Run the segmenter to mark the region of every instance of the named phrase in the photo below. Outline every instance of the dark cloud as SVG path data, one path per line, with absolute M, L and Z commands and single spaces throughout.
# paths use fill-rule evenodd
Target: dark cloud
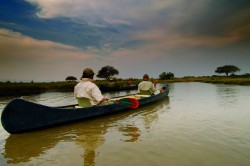
M 250 15 L 250 1 L 244 0 L 234 1 L 222 0 L 218 1 L 214 0 L 204 1 L 204 5 L 199 5 L 194 8 L 196 1 L 189 1 L 189 5 L 185 5 L 181 6 L 177 12 L 183 12 L 183 18 L 179 21 L 178 27 L 173 27 L 178 29 L 178 31 L 184 34 L 192 36 L 224 36 L 229 34 L 235 29 L 239 28 L 243 26 L 249 25 Z M 229 21 L 233 19 L 235 21 Z
M 40 40 L 48 40 L 56 42 L 79 47 L 84 48 L 91 46 L 99 48 L 103 46 L 107 42 L 113 40 L 112 37 L 121 36 L 119 32 L 116 27 L 101 27 L 88 25 L 88 24 L 83 22 L 79 23 L 75 21 L 68 18 L 64 18 L 60 17 L 49 19 L 44 18 L 40 18 L 35 14 L 39 9 L 35 6 L 29 4 L 29 3 L 19 0 L 14 0 L 1 2 L 0 9 L 1 13 L 0 18 L 0 28 L 6 28 Z

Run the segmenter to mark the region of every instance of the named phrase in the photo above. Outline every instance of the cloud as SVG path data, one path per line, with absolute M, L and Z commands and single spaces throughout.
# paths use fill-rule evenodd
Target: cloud
M 78 48 L 49 41 L 43 40 L 37 40 L 23 35 L 17 32 L 15 32 L 5 29 L 0 29 L 0 57 L 1 59 L 0 64 L 1 68 L 0 73 L 2 78 L 8 78 L 13 77 L 13 74 L 18 75 L 17 73 L 23 73 L 16 77 L 21 79 L 25 72 L 26 74 L 25 78 L 31 77 L 35 75 L 35 71 L 40 75 L 45 78 L 49 78 L 48 75 L 54 76 L 52 73 L 67 76 L 61 71 L 65 71 L 66 74 L 71 70 L 70 66 L 73 65 L 79 66 L 81 62 L 85 62 L 92 58 L 96 58 L 97 55 L 81 51 Z
M 203 1 L 197 0 L 170 0 L 166 1 L 158 0 L 129 0 L 125 1 L 109 0 L 105 0 L 101 1 L 95 0 L 90 1 L 86 0 L 76 0 L 72 1 L 64 0 L 55 0 L 51 1 L 41 0 L 25 0 L 38 7 L 37 14 L 45 25 L 43 26 L 51 26 L 50 31 L 41 30 L 32 33 L 33 37 L 37 34 L 46 37 L 45 39 L 63 43 L 68 45 L 72 45 L 83 48 L 94 47 L 101 49 L 109 45 L 110 50 L 116 50 L 122 48 L 138 49 L 144 45 L 149 46 L 161 47 L 165 50 L 182 46 L 204 46 L 213 47 L 217 45 L 222 46 L 249 39 L 249 35 L 247 29 L 250 24 L 246 21 L 249 16 L 250 12 L 249 8 L 245 7 L 246 4 L 241 1 L 230 3 L 225 0 L 219 2 L 212 0 Z M 222 5 L 226 7 L 221 10 Z
M 17 32 L 15 32 L 5 29 L 0 29 L 0 46 L 1 56 L 7 56 L 4 58 L 16 58 L 15 56 L 19 54 L 23 58 L 24 56 L 31 59 L 37 58 L 53 60 L 54 59 L 61 58 L 59 59 L 66 58 L 76 58 L 80 60 L 88 59 L 89 58 L 94 56 L 95 55 L 86 54 L 82 52 L 77 48 L 72 46 L 65 45 L 58 43 L 53 42 L 44 40 L 37 40 L 23 35 Z M 46 50 L 46 53 L 43 51 Z
M 36 14 L 42 18 L 48 18 L 61 17 L 76 18 L 80 19 L 81 18 L 90 22 L 94 20 L 99 21 L 101 20 L 111 24 L 126 24 L 130 25 L 132 20 L 132 22 L 148 18 L 151 15 L 155 15 L 158 11 L 175 4 L 180 1 L 176 1 L 170 0 L 171 1 L 153 0 L 142 0 L 144 1 L 138 0 L 134 1 L 134 0 L 119 1 L 115 0 L 105 0 L 101 1 L 97 0 L 77 0 L 71 1 L 65 0 L 55 1 L 57 0 L 52 1 L 40 0 L 26 0 L 26 1 L 39 7 L 40 11 Z
M 235 44 L 242 41 L 246 39 L 246 35 L 247 33 L 249 37 L 249 26 L 245 26 L 247 27 L 241 27 L 238 29 L 234 29 L 223 36 L 191 36 L 175 33 L 171 33 L 171 31 L 167 31 L 163 29 L 151 29 L 147 31 L 137 32 L 135 34 L 131 35 L 131 39 L 143 41 L 148 41 L 147 43 L 141 46 L 143 48 L 136 48 L 139 49 L 145 50 L 145 52 L 153 52 L 151 51 L 160 52 L 166 52 L 170 53 L 171 52 L 179 49 L 180 48 L 193 48 L 204 47 L 209 48 L 211 49 L 220 47 L 224 47 L 228 45 Z

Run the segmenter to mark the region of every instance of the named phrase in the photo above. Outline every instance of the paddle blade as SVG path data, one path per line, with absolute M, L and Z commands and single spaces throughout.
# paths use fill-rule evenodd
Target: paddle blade
M 122 99 L 121 100 L 120 98 L 119 103 L 127 105 L 129 108 L 138 108 L 139 107 L 139 103 L 137 99 L 133 98 L 124 98 Z

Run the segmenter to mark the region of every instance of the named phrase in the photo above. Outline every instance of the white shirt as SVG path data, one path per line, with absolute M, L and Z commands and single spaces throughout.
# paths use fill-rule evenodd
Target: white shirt
M 154 95 L 156 95 L 162 92 L 159 91 L 161 90 L 156 90 L 154 93 Z
M 138 91 L 140 94 L 140 90 L 146 91 L 151 90 L 149 91 L 155 92 L 156 90 L 153 83 L 149 81 L 143 81 L 139 83 L 138 87 Z
M 76 98 L 88 98 L 90 101 L 91 105 L 96 105 L 100 103 L 104 96 L 102 94 L 100 90 L 96 84 L 92 83 L 92 79 L 88 78 L 82 78 L 82 79 L 74 88 L 74 94 Z

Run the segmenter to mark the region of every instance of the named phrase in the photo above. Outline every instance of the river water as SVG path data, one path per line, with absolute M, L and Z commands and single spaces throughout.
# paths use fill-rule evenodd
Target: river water
M 169 97 L 159 102 L 146 106 L 140 108 L 117 114 L 51 128 L 44 130 L 17 135 L 9 135 L 0 124 L 0 165 L 29 165 L 46 166 L 55 165 L 66 166 L 70 165 L 79 166 L 109 166 L 113 165 L 122 166 L 192 166 L 250 166 L 250 86 L 242 86 L 200 83 L 176 83 L 169 84 L 170 88 Z M 51 92 L 38 95 L 28 96 L 21 97 L 26 100 L 51 106 L 58 106 L 62 105 L 75 104 L 75 100 L 72 93 Z M 0 113 L 4 107 L 12 98 L 0 98 Z M 115 96 L 124 95 L 128 93 L 134 93 L 137 91 L 127 91 L 123 92 L 107 93 L 110 97 Z

